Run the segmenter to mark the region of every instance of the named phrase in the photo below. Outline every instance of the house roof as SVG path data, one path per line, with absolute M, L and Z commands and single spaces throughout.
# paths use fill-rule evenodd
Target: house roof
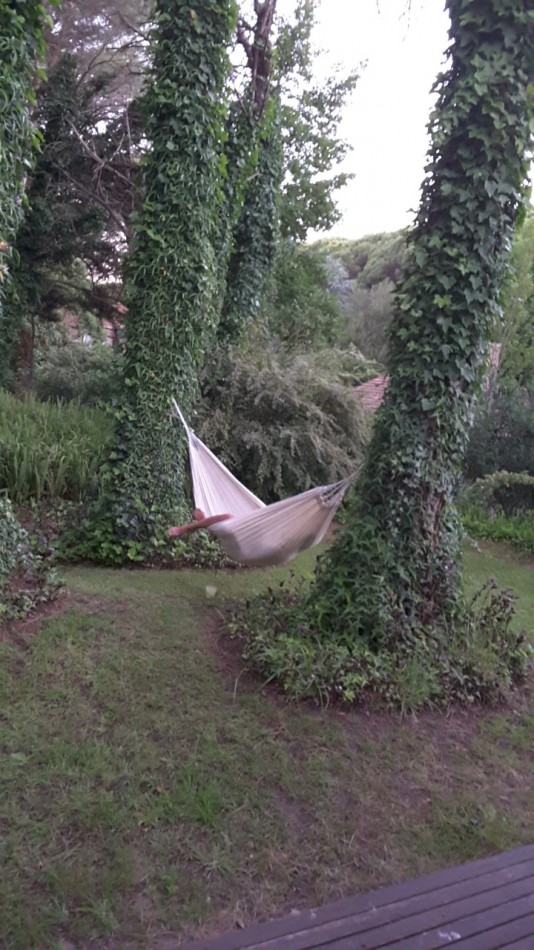
M 371 412 L 376 411 L 382 402 L 388 385 L 389 379 L 385 374 L 374 378 L 354 388 L 353 392 L 361 402 L 364 409 Z
M 353 392 L 360 401 L 364 409 L 370 412 L 376 411 L 383 401 L 389 380 L 388 375 L 380 375 L 354 388 Z M 487 362 L 487 372 L 483 384 L 483 389 L 487 390 L 496 374 L 499 367 L 501 355 L 501 343 L 489 343 Z

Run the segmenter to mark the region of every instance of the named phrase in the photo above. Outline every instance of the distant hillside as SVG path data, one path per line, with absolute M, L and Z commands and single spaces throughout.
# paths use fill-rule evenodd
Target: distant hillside
M 330 263 L 331 286 L 337 297 L 346 320 L 346 339 L 353 343 L 369 358 L 383 362 L 385 357 L 387 328 L 392 316 L 393 294 L 396 282 L 401 278 L 406 257 L 406 231 L 398 231 L 372 235 L 356 240 L 340 238 L 322 238 L 311 246 L 324 253 Z

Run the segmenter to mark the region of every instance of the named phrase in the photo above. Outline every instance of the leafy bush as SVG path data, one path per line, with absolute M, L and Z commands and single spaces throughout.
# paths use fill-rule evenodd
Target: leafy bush
M 48 529 L 49 521 L 47 517 L 46 531 L 57 557 L 62 562 L 92 561 L 100 564 L 119 566 L 126 563 L 151 564 L 207 569 L 236 568 L 237 564 L 228 558 L 213 535 L 206 531 L 200 531 L 184 540 L 179 538 L 169 539 L 167 533 L 168 525 L 159 525 L 149 545 L 132 540 L 126 544 L 118 542 L 104 506 L 97 501 L 92 507 L 77 506 L 63 513 L 59 532 L 51 536 Z
M 27 533 L 17 520 L 14 514 L 11 503 L 6 497 L 0 497 L 0 623 L 26 616 L 38 604 L 54 599 L 58 594 L 60 586 L 57 576 L 50 566 L 46 558 L 38 554 L 32 547 Z
M 493 472 L 505 469 L 509 472 L 526 472 L 534 477 L 534 392 L 525 388 L 515 387 L 511 389 L 502 389 L 493 394 L 491 399 L 480 403 L 476 411 L 469 442 L 465 465 L 465 475 L 470 480 L 483 477 Z
M 392 629 L 388 641 L 377 644 L 361 638 L 349 638 L 339 631 L 328 637 L 321 636 L 302 620 L 298 607 L 306 602 L 306 584 L 299 589 L 285 583 L 277 590 L 271 590 L 235 607 L 228 621 L 229 634 L 239 641 L 244 658 L 254 670 L 270 681 L 275 681 L 293 699 L 311 698 L 322 705 L 334 702 L 349 704 L 373 700 L 406 711 L 429 705 L 445 705 L 451 701 L 496 703 L 503 699 L 513 687 L 524 679 L 531 661 L 532 650 L 523 634 L 513 630 L 514 600 L 509 591 L 498 591 L 493 581 L 485 585 L 469 603 L 464 604 L 453 628 L 439 635 L 422 630 L 418 637 L 405 638 Z
M 460 498 L 460 508 L 464 527 L 471 536 L 491 540 L 512 542 L 527 551 L 534 551 L 534 477 L 525 473 L 512 473 L 502 470 L 480 479 L 465 488 Z
M 509 516 L 528 511 L 534 511 L 534 476 L 526 473 L 520 473 L 505 471 L 499 471 L 475 481 L 465 489 L 462 499 L 462 505 L 468 508 L 479 509 L 490 517 L 502 514 Z
M 86 405 L 107 404 L 118 394 L 120 357 L 108 346 L 101 345 L 89 346 L 79 343 L 66 345 L 47 351 L 45 362 L 36 369 L 34 386 L 36 395 L 39 399 L 53 402 L 58 400 L 71 401 L 75 400 Z
M 349 344 L 344 348 L 325 348 L 306 354 L 304 359 L 311 372 L 330 378 L 334 381 L 348 387 L 355 387 L 380 374 L 383 370 L 381 364 L 368 359 L 354 344 Z
M 340 382 L 341 377 L 358 378 L 357 365 L 363 375 L 369 372 L 369 364 L 353 350 L 333 369 L 327 366 L 337 358 L 326 351 L 313 357 L 276 357 L 270 354 L 255 358 L 234 353 L 223 356 L 205 372 L 202 381 L 203 397 L 195 427 L 199 435 L 244 484 L 266 501 L 298 493 L 314 485 L 327 484 L 345 476 L 359 465 L 367 437 L 368 421 L 349 389 Z
M 294 350 L 335 343 L 341 336 L 342 326 L 341 312 L 335 295 L 330 288 L 329 269 L 323 254 L 310 248 L 297 245 L 291 241 L 286 241 L 280 249 L 272 281 L 272 287 L 268 302 L 268 316 L 269 334 L 282 344 L 285 348 Z
M 0 392 L 0 490 L 7 491 L 14 503 L 20 505 L 48 498 L 65 498 L 77 500 L 96 494 L 99 484 L 99 468 L 106 455 L 111 438 L 112 426 L 111 420 L 103 411 L 81 407 L 74 403 L 53 405 L 41 403 L 32 397 L 22 402 L 5 392 Z

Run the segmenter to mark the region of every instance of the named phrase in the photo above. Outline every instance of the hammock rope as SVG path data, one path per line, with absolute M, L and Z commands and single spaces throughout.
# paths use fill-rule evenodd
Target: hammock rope
M 238 562 L 255 566 L 263 566 L 286 563 L 303 551 L 321 542 L 328 531 L 345 493 L 357 476 L 357 472 L 331 485 L 319 486 L 292 497 L 266 505 L 243 485 L 195 434 L 186 421 L 176 401 L 172 399 L 173 410 L 183 425 L 188 441 L 190 465 L 195 506 L 209 516 L 231 514 L 232 518 L 213 525 L 208 529 L 218 538 L 227 555 Z

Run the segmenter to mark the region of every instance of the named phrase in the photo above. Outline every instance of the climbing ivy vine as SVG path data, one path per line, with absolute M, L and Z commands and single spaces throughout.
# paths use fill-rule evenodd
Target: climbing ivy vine
M 531 139 L 529 86 L 534 77 L 534 11 L 530 0 L 448 0 L 451 19 L 449 68 L 437 81 L 438 102 L 430 121 L 431 143 L 419 212 L 411 235 L 408 268 L 398 291 L 389 351 L 390 382 L 384 406 L 378 413 L 366 465 L 344 532 L 320 566 L 308 606 L 323 631 L 344 631 L 345 635 L 381 642 L 393 630 L 396 636 L 424 636 L 426 632 L 446 627 L 458 617 L 461 551 L 454 497 L 470 424 L 472 403 L 484 363 L 489 330 L 499 315 L 499 296 L 515 225 L 523 207 Z
M 420 209 L 410 238 L 408 264 L 397 294 L 389 348 L 390 380 L 385 403 L 377 415 L 363 471 L 335 543 L 319 561 L 313 583 L 299 591 L 293 585 L 272 591 L 235 610 L 228 629 L 241 640 L 245 658 L 294 696 L 355 702 L 371 692 L 387 703 L 410 709 L 429 703 L 500 701 L 526 675 L 532 656 L 525 635 L 513 628 L 514 601 L 510 591 L 498 592 L 490 581 L 467 603 L 461 591 L 461 538 L 453 501 L 469 430 L 474 395 L 479 387 L 490 327 L 499 315 L 498 299 L 515 223 L 523 212 L 527 169 L 532 145 L 530 87 L 534 74 L 534 11 L 529 0 L 449 0 L 451 39 L 448 71 L 437 79 L 438 102 L 430 123 L 431 143 Z
M 145 192 L 143 205 L 134 223 L 135 243 L 127 268 L 127 305 L 124 395 L 118 415 L 118 437 L 113 457 L 108 503 L 114 516 L 113 542 L 106 533 L 102 545 L 112 544 L 113 551 L 100 550 L 100 556 L 118 556 L 120 546 L 125 544 L 131 558 L 146 552 L 145 543 L 157 535 L 157 524 L 165 525 L 185 511 L 184 462 L 170 417 L 170 400 L 173 395 L 188 414 L 195 393 L 196 370 L 214 336 L 218 320 L 218 275 L 214 249 L 217 241 L 224 172 L 222 144 L 226 112 L 224 88 L 228 72 L 227 48 L 236 16 L 234 0 L 159 0 L 153 40 L 153 65 L 145 97 L 146 135 L 151 145 L 145 164 Z
M 5 384 L 13 333 L 6 320 L 2 305 L 12 251 L 13 239 L 24 213 L 24 193 L 26 179 L 32 168 L 34 152 L 39 140 L 30 115 L 31 106 L 35 102 L 34 79 L 44 75 L 38 63 L 44 51 L 43 28 L 45 17 L 44 4 L 35 0 L 13 0 L 0 4 L 0 342 L 0 385 Z
M 237 39 L 245 55 L 249 78 L 243 90 L 232 103 L 226 148 L 228 171 L 226 182 L 225 254 L 221 259 L 224 270 L 221 278 L 222 303 L 218 337 L 226 345 L 238 342 L 246 330 L 258 317 L 274 260 L 279 230 L 278 193 L 282 177 L 282 142 L 280 128 L 280 101 L 274 88 L 272 32 L 277 0 L 266 0 L 254 5 L 255 21 L 252 26 L 241 16 L 237 22 Z
M 29 113 L 34 99 L 33 83 L 38 61 L 44 50 L 42 27 L 45 19 L 44 4 L 31 0 L 12 0 L 0 5 L 0 385 L 5 384 L 13 333 L 5 318 L 2 305 L 8 280 L 13 241 L 24 213 L 24 198 L 26 178 L 31 171 L 33 154 L 39 141 Z M 9 500 L 3 496 L 0 500 L 0 622 L 24 616 L 35 606 L 57 595 L 59 584 L 45 560 L 35 553 L 24 530 L 18 522 Z
M 225 292 L 219 328 L 219 338 L 227 343 L 237 342 L 245 330 L 260 317 L 262 304 L 275 259 L 279 233 L 279 190 L 282 177 L 282 146 L 279 103 L 277 96 L 271 96 L 267 111 L 257 135 L 258 141 L 256 166 L 244 195 L 240 215 L 235 227 L 232 250 L 228 260 Z

